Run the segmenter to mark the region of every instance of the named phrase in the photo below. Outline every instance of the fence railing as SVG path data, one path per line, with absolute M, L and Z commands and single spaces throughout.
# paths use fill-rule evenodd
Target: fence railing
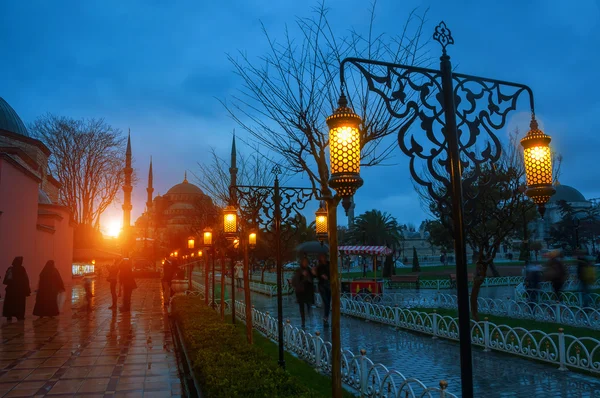
M 564 333 L 563 328 L 557 328 L 557 333 L 548 333 L 538 330 L 529 330 L 519 327 L 514 328 L 507 325 L 498 325 L 486 320 L 478 322 L 471 320 L 471 340 L 472 344 L 483 347 L 485 351 L 494 350 L 550 363 L 556 364 L 560 370 L 565 370 L 569 367 L 600 374 L 600 341 L 593 338 L 572 336 Z M 458 319 L 453 317 L 401 308 L 397 306 L 383 305 L 343 298 L 341 302 L 341 312 L 344 314 L 409 330 L 451 340 L 458 340 Z
M 258 282 L 250 281 L 250 290 L 258 293 L 267 295 L 271 297 L 275 296 L 277 293 L 277 286 L 275 285 L 262 283 Z M 285 296 L 293 292 L 293 288 L 286 283 L 282 284 L 282 291 Z M 203 280 L 203 273 L 199 272 L 194 272 L 192 276 L 195 276 L 197 280 Z M 216 275 L 215 280 L 216 284 L 220 286 L 221 277 L 220 275 Z M 225 282 L 229 287 L 231 284 L 231 278 L 226 277 Z M 209 274 L 209 278 L 211 277 Z
M 509 297 L 503 299 L 478 297 L 478 311 L 484 314 L 532 320 L 600 330 L 600 310 L 590 307 L 584 307 L 568 305 L 563 302 L 537 302 L 517 301 Z M 361 294 L 352 296 L 346 293 L 341 297 L 345 299 L 389 306 L 398 306 L 402 308 L 433 308 L 454 309 L 458 308 L 457 296 L 452 294 L 437 293 L 430 296 L 424 296 L 416 294 L 409 294 L 385 293 L 378 295 Z M 320 305 L 320 297 L 316 298 L 318 305 Z
M 447 391 L 448 384 L 443 379 L 439 383 L 439 387 L 428 387 L 418 379 L 408 377 L 396 370 L 391 370 L 381 363 L 376 363 L 367 357 L 365 350 L 361 350 L 358 355 L 347 349 L 342 351 L 342 382 L 357 392 L 362 396 L 369 397 L 381 396 L 403 398 L 457 398 L 457 396 Z M 320 372 L 327 375 L 331 375 L 331 343 L 324 341 L 319 332 L 312 334 L 293 326 L 287 319 L 284 329 L 283 337 L 285 349 L 308 363 Z M 277 319 L 266 312 L 262 312 L 252 308 L 253 327 L 272 341 L 278 342 Z M 235 301 L 236 317 L 245 323 L 245 302 Z M 204 286 L 197 281 L 193 281 L 193 286 L 201 292 L 204 292 Z M 228 299 L 224 304 L 228 309 L 232 303 Z

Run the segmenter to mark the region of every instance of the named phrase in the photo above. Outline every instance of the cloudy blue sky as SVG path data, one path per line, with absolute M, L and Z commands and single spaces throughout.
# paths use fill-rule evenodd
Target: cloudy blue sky
M 205 160 L 210 146 L 226 155 L 235 125 L 217 99 L 228 99 L 241 85 L 226 55 L 241 50 L 252 56 L 260 56 L 266 52 L 266 42 L 260 28 L 261 21 L 273 36 L 281 37 L 286 25 L 293 25 L 296 17 L 308 16 L 316 2 L 284 0 L 209 1 L 123 0 L 83 1 L 7 0 L 0 3 L 0 95 L 8 101 L 27 123 L 46 111 L 76 117 L 104 117 L 109 124 L 124 130 L 131 128 L 133 149 L 139 174 L 145 177 L 150 156 L 154 158 L 155 192 L 161 193 L 182 180 L 185 169 L 195 170 L 197 161 Z M 545 131 L 553 137 L 554 148 L 564 156 L 561 183 L 578 187 L 586 197 L 600 197 L 600 188 L 597 157 L 600 149 L 600 79 L 595 71 L 600 63 L 600 0 L 558 1 L 554 0 L 508 1 L 459 0 L 453 1 L 379 0 L 377 4 L 377 30 L 393 34 L 400 29 L 408 12 L 416 7 L 429 10 L 425 29 L 429 33 L 442 18 L 451 27 L 456 43 L 449 51 L 459 72 L 521 82 L 530 85 L 535 92 L 537 113 Z M 395 166 L 366 169 L 362 172 L 365 184 L 357 194 L 357 212 L 377 208 L 390 212 L 402 222 L 418 223 L 425 217 L 409 179 L 406 159 L 397 151 Z M 329 0 L 332 26 L 343 35 L 351 25 L 361 31 L 367 24 L 367 2 L 356 0 Z M 145 184 L 141 183 L 134 191 L 134 217 L 142 213 L 145 196 Z M 527 131 L 527 118 L 517 112 L 509 125 Z M 438 53 L 437 43 L 431 43 L 429 51 Z M 119 216 L 116 205 L 108 216 Z M 527 112 L 527 102 L 522 102 L 519 110 Z

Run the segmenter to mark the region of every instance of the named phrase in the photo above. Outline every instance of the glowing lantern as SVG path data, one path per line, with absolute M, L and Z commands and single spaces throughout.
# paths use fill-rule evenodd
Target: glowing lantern
M 331 116 L 327 117 L 326 121 L 329 128 L 329 141 L 331 177 L 329 181 L 329 186 L 335 190 L 341 197 L 345 199 L 344 207 L 351 205 L 349 200 L 363 183 L 363 181 L 360 176 L 360 132 L 359 127 L 362 121 L 360 117 L 356 115 L 352 108 L 348 107 L 348 102 L 342 89 L 338 103 L 338 107 Z
M 188 247 L 188 249 L 194 249 L 195 245 L 195 241 L 194 237 L 189 237 L 187 241 Z
M 545 206 L 551 196 L 556 192 L 553 186 L 552 169 L 552 163 L 550 145 L 551 137 L 542 132 L 539 128 L 536 120 L 533 115 L 530 125 L 530 130 L 525 137 L 520 141 L 524 149 L 524 159 L 527 183 L 526 195 L 530 197 L 537 206 L 540 214 L 543 218 L 545 211 Z
M 328 234 L 328 227 L 327 210 L 322 206 L 317 210 L 315 214 L 316 217 L 315 222 L 315 226 L 317 238 L 322 243 L 327 240 Z
M 249 247 L 250 249 L 254 249 L 256 246 L 257 240 L 257 236 L 256 232 L 253 231 L 249 233 L 248 240 Z
M 232 206 L 228 206 L 223 210 L 224 220 L 224 232 L 226 237 L 231 239 L 234 238 L 237 233 L 237 209 Z
M 210 228 L 206 228 L 203 232 L 203 237 L 204 245 L 208 247 L 210 247 L 212 244 L 212 229 Z

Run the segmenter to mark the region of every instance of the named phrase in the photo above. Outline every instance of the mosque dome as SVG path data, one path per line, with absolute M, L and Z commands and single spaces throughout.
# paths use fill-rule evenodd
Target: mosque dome
M 550 198 L 550 203 L 556 203 L 563 200 L 569 203 L 586 202 L 587 201 L 581 192 L 574 188 L 566 185 L 556 184 L 554 188 L 556 189 L 556 193 Z
M 22 120 L 10 105 L 0 96 L 0 131 L 4 130 L 5 131 L 27 137 L 31 137 L 30 136 Z
M 201 189 L 195 185 L 188 182 L 187 175 L 184 178 L 183 182 L 174 186 L 168 190 L 167 195 L 204 195 Z

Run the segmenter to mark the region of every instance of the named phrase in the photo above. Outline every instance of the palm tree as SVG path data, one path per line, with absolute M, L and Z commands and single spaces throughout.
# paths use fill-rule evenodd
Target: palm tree
M 376 246 L 386 246 L 391 248 L 395 251 L 399 249 L 403 238 L 401 231 L 401 227 L 395 218 L 388 213 L 377 210 L 370 210 L 358 216 L 348 230 L 346 235 L 346 239 L 349 244 Z M 392 273 L 392 264 L 388 261 L 389 269 L 384 269 L 384 276 Z

